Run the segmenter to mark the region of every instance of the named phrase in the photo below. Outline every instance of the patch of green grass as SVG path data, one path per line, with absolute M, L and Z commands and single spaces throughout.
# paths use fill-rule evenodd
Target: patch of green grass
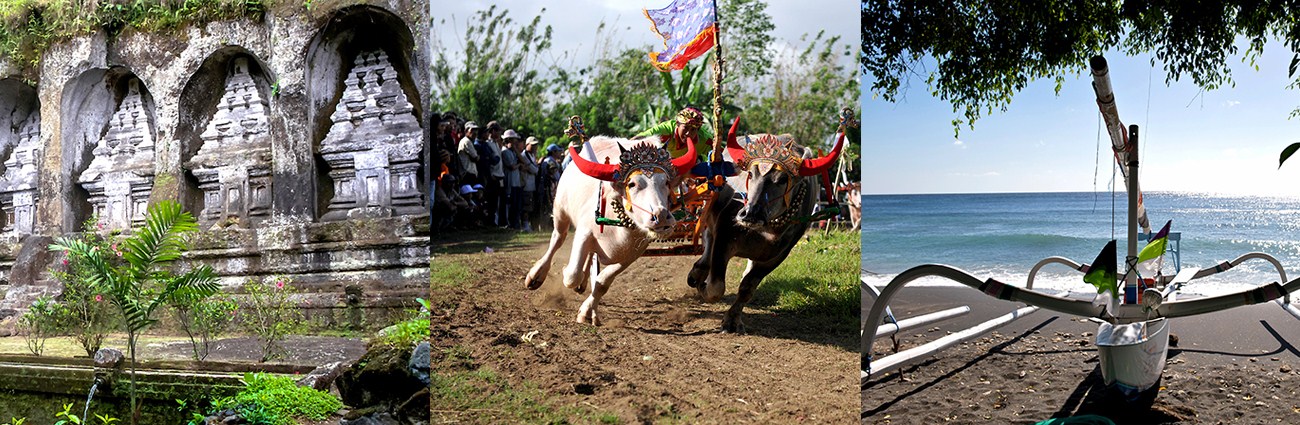
M 483 253 L 489 248 L 493 251 L 499 251 L 510 249 L 531 247 L 550 240 L 551 232 L 532 232 L 524 233 L 512 230 L 492 228 L 446 234 L 434 238 L 434 251 L 435 257 L 439 254 L 470 254 Z
M 319 421 L 323 420 L 343 406 L 340 400 L 329 393 L 296 385 L 292 377 L 262 373 L 246 373 L 243 379 L 247 387 L 234 396 L 213 401 L 216 409 L 235 409 L 252 423 L 272 425 L 290 425 L 301 423 L 294 418 L 303 418 Z
M 822 314 L 834 319 L 857 323 L 860 307 L 859 273 L 861 250 L 860 234 L 856 232 L 836 231 L 827 232 L 810 229 L 807 235 L 792 251 L 788 258 L 761 283 L 751 304 L 779 311 Z M 736 274 L 738 283 L 740 274 Z
M 471 275 L 470 269 L 466 265 L 454 260 L 442 259 L 438 257 L 434 257 L 431 261 L 430 270 L 430 282 L 432 290 L 436 292 L 441 289 L 445 289 L 462 286 L 470 279 Z

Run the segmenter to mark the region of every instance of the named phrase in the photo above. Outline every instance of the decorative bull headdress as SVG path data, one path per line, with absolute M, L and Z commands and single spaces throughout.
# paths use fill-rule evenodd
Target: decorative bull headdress
M 619 164 L 609 164 L 606 157 L 606 163 L 599 163 L 584 159 L 572 145 L 570 148 L 570 155 L 575 166 L 586 175 L 605 181 L 626 183 L 629 178 L 637 172 L 648 174 L 657 172 L 666 174 L 671 177 L 687 174 L 696 163 L 695 141 L 688 138 L 687 143 L 688 151 L 683 155 L 673 159 L 667 150 L 647 142 L 638 144 L 628 150 L 620 144 Z
M 735 118 L 727 136 L 727 149 L 733 160 L 742 168 L 746 168 L 751 164 L 757 162 L 768 162 L 779 166 L 785 172 L 802 176 L 815 176 L 826 172 L 833 164 L 843 148 L 844 134 L 840 136 L 829 154 L 820 158 L 803 159 L 796 154 L 793 149 L 793 141 L 783 143 L 778 139 L 769 135 L 752 140 L 746 137 L 748 143 L 744 148 L 738 147 L 736 141 L 736 133 L 738 126 L 739 118 Z

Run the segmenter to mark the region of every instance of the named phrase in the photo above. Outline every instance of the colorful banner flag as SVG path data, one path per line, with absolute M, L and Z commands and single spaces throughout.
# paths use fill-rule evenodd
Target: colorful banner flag
M 1083 278 L 1084 281 L 1097 287 L 1099 295 L 1105 292 L 1110 292 L 1112 299 L 1118 299 L 1117 267 L 1116 252 L 1116 241 L 1112 239 L 1103 249 L 1093 263 L 1091 263 L 1088 271 Z
M 716 17 L 712 0 L 674 0 L 670 5 L 662 9 L 653 10 L 643 9 L 644 15 L 652 22 L 652 30 L 663 39 L 665 48 L 662 52 L 649 52 L 652 64 L 661 71 L 680 70 L 691 60 L 703 55 L 714 46 L 716 34 Z

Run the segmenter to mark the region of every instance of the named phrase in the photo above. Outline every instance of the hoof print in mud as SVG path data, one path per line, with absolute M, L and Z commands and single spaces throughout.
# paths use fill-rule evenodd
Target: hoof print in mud
M 586 395 L 595 395 L 596 386 L 592 384 L 586 383 L 577 383 L 573 385 L 573 391 L 575 394 Z

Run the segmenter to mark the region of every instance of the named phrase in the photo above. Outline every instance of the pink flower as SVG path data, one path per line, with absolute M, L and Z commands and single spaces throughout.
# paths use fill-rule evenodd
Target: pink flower
M 277 280 L 275 285 L 277 289 L 283 289 L 285 285 L 283 280 Z
M 96 294 L 94 298 L 96 302 L 102 302 L 103 300 L 103 296 L 100 294 Z
M 62 261 L 62 263 L 64 266 L 68 266 L 69 264 L 69 260 L 66 258 L 65 257 Z
M 96 228 L 99 230 L 103 230 L 104 228 L 104 224 L 101 222 L 97 222 L 96 224 Z

